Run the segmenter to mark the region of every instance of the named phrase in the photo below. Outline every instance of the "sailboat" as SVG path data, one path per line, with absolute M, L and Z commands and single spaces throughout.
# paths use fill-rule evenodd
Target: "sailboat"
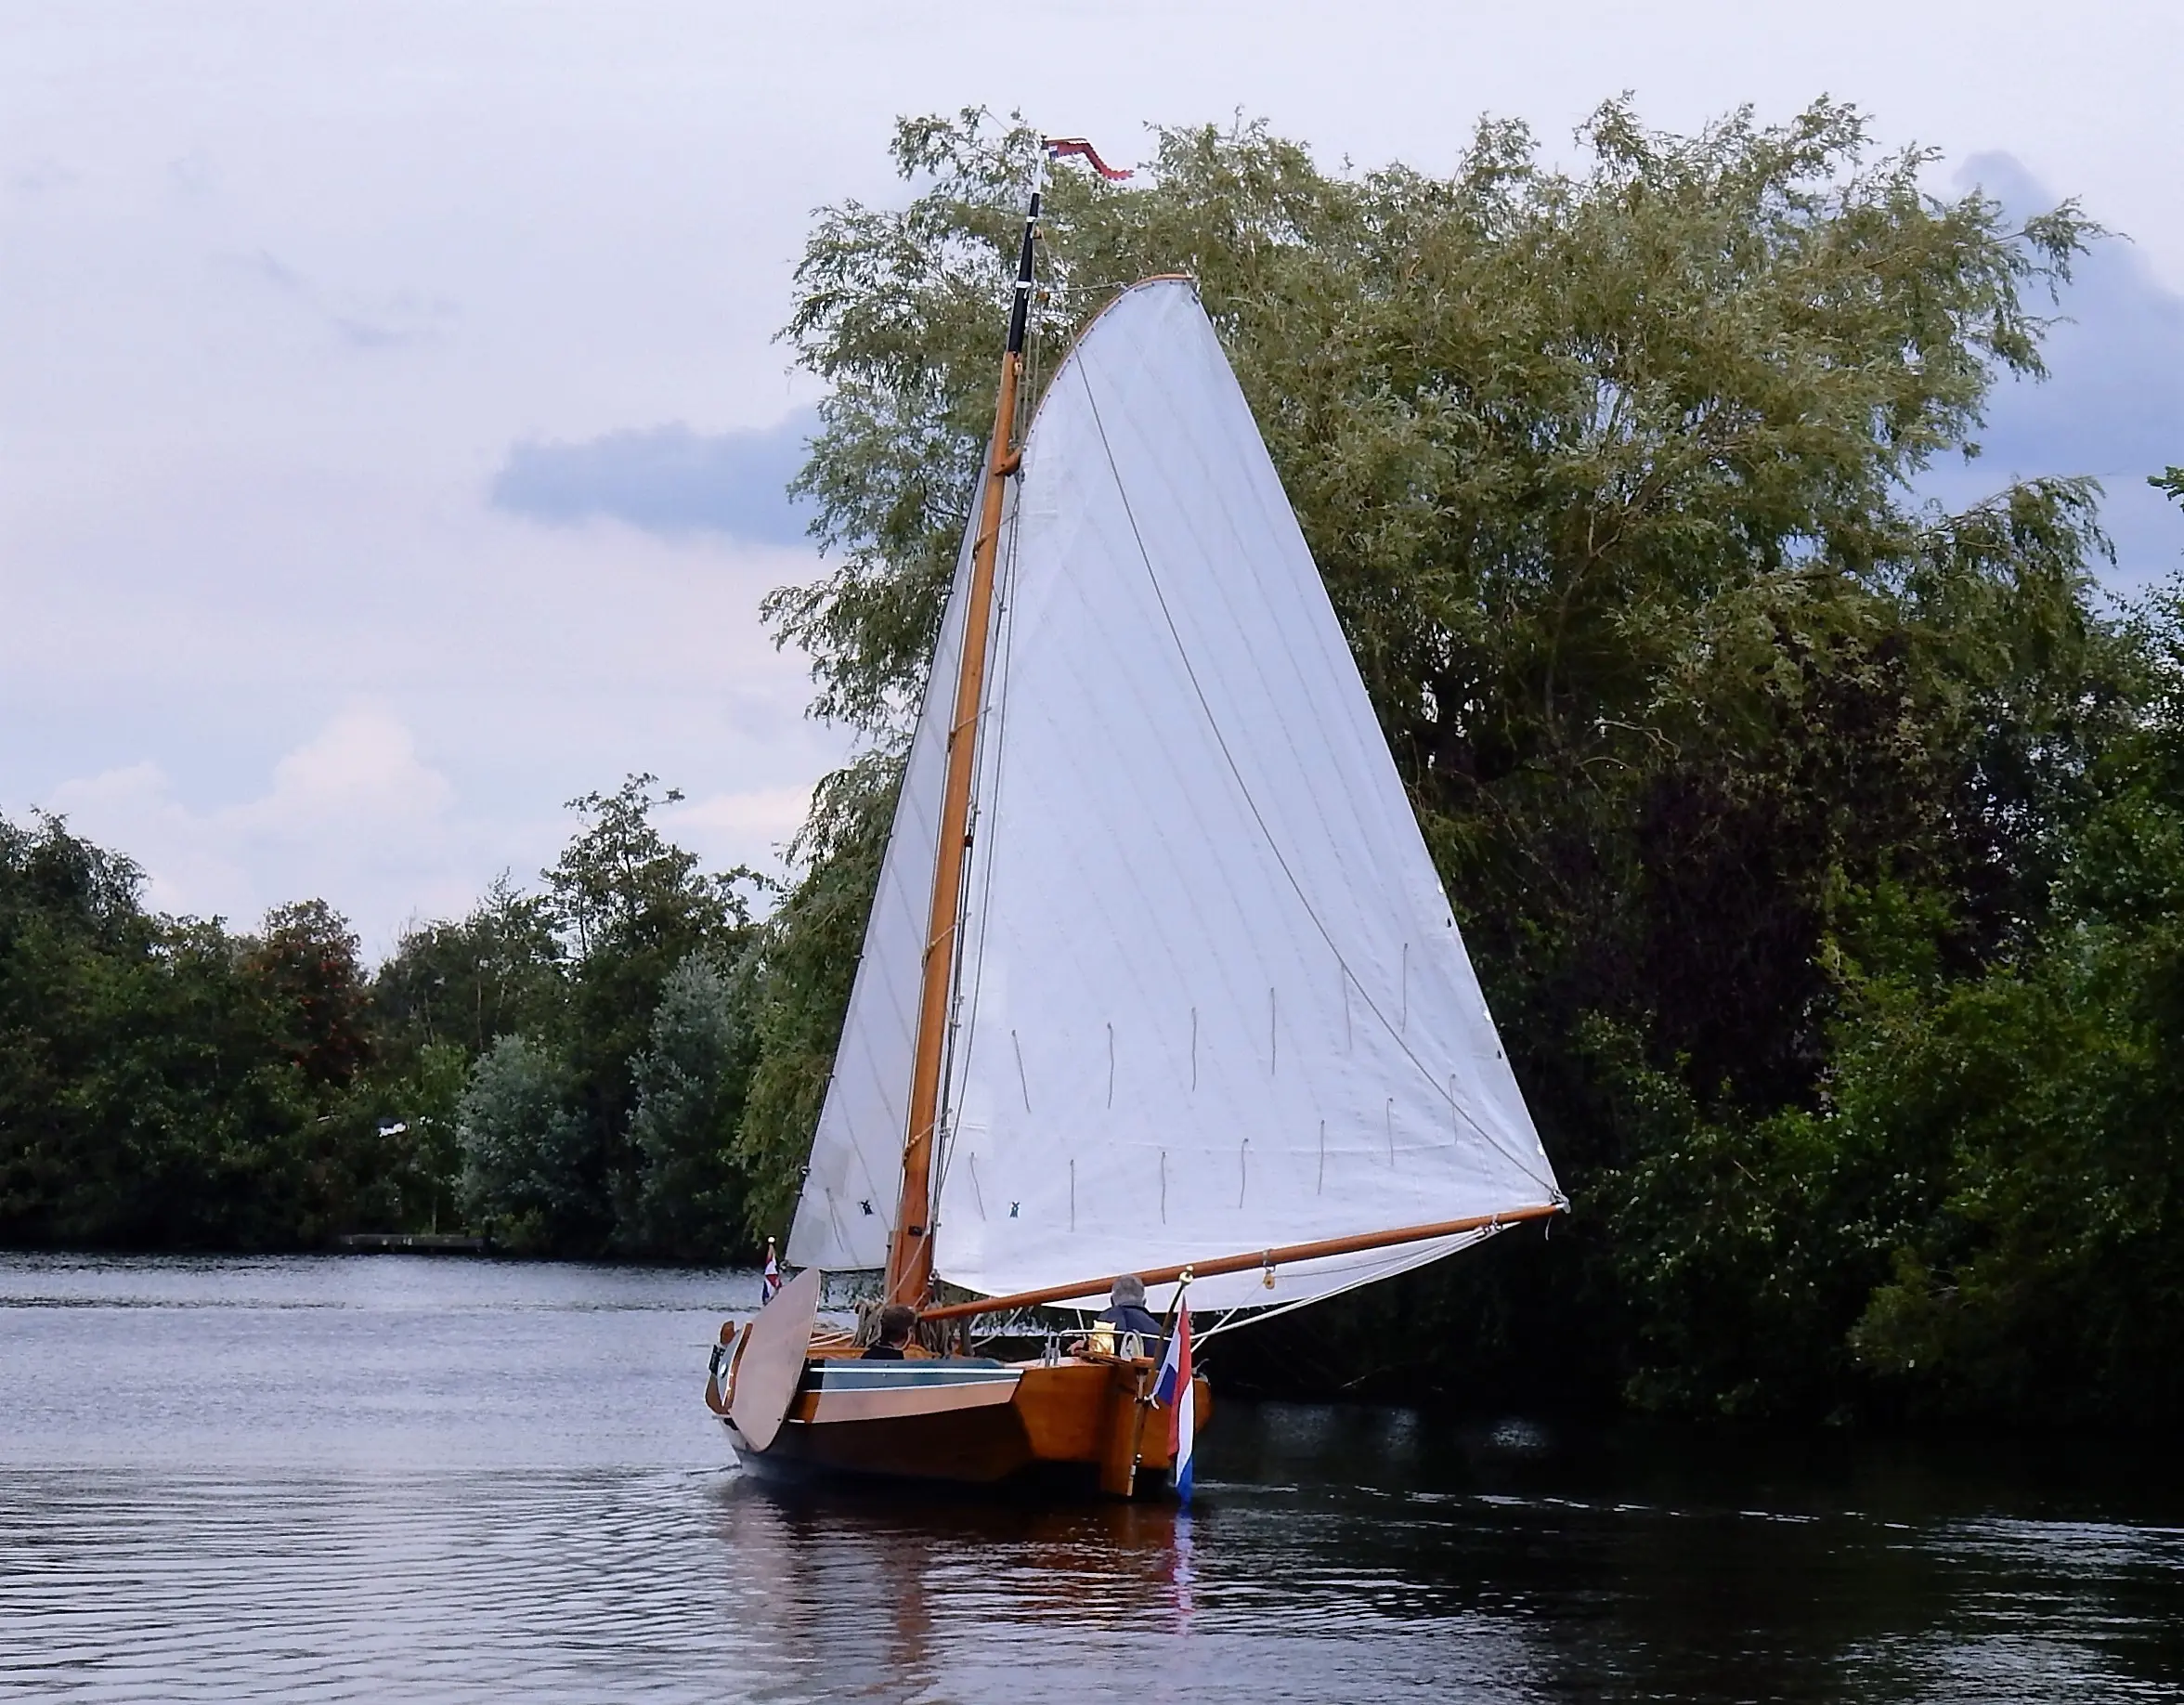
M 1123 1497 L 1164 1491 L 1182 1441 L 1154 1399 L 1160 1344 L 1023 1334 L 1029 1309 L 1102 1308 L 1116 1276 L 1134 1273 L 1211 1336 L 1426 1264 L 1566 1206 L 1318 569 L 1192 280 L 1158 276 L 1124 290 L 1092 319 L 1057 367 L 1017 441 L 1039 196 L 1024 225 L 993 433 L 906 761 L 881 877 L 786 1253 L 797 1275 L 741 1332 L 725 1325 L 706 1394 L 747 1469 L 986 1482 L 1043 1478 Z M 828 1274 L 917 1308 L 927 1349 L 902 1360 L 864 1360 L 854 1334 L 820 1320 Z M 1212 1412 L 1202 1375 L 1196 1424 Z

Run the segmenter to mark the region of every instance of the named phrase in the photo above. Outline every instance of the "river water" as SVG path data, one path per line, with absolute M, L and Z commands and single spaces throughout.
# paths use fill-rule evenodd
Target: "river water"
M 2184 1477 L 2160 1450 L 1902 1447 L 1840 1438 L 1751 1445 L 1667 1432 L 1566 1436 L 1516 1422 L 1463 1426 L 1401 1411 L 1226 1403 L 1202 1441 L 1198 1506 L 1030 1509 L 937 1495 L 784 1497 L 737 1476 L 700 1398 L 705 1355 L 723 1310 L 748 1307 L 753 1276 L 382 1256 L 187 1261 L 0 1256 L 0 1700 L 2184 1700 Z

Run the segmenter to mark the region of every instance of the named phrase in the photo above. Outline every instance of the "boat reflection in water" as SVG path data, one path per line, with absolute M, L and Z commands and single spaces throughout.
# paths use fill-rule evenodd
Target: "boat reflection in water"
M 853 1696 L 1056 1701 L 1142 1691 L 1160 1698 L 1540 1700 L 1666 1698 L 1687 1701 L 2169 1698 L 2184 1668 L 2184 1531 L 2103 1520 L 2110 1497 L 2143 1502 L 2151 1483 L 2088 1451 L 2065 1464 L 2048 1450 L 1944 1450 L 1853 1442 L 1700 1440 L 1684 1433 L 1558 1436 L 1526 1424 L 1454 1427 L 1402 1411 L 1238 1404 L 1209 1440 L 1208 1477 L 1195 1511 L 1158 1503 L 1040 1505 L 921 1489 L 778 1488 L 742 1476 L 715 1489 L 722 1552 L 734 1559 L 739 1662 Z M 1997 1500 L 2078 1513 L 2046 1520 L 1996 1515 Z M 2180 1488 L 2174 1471 L 2156 1477 L 2172 1515 Z
M 791 1486 L 748 1481 L 722 1491 L 720 1536 L 753 1574 L 744 1584 L 742 1616 L 746 1632 L 765 1628 L 790 1646 L 779 1655 L 822 1667 L 830 1690 L 854 1692 L 864 1685 L 890 1697 L 920 1684 L 962 1684 L 964 1659 L 997 1637 L 1018 1636 L 1028 1650 L 1107 1646 L 1117 1640 L 1192 1633 L 1191 1513 L 1167 1502 L 943 1502 L 930 1492 L 814 1482 Z

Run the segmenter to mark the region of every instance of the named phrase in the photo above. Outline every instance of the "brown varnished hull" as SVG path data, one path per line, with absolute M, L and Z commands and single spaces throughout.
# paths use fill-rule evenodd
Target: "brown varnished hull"
M 857 1476 L 996 1487 L 1021 1484 L 1125 1498 L 1165 1490 L 1172 1464 L 1168 1412 L 1144 1400 L 1155 1371 L 1150 1361 L 1098 1358 L 1019 1365 L 1012 1389 L 973 1388 L 950 1395 L 921 1392 L 846 1394 L 800 1390 L 768 1449 L 756 1451 L 732 1430 L 744 1465 L 765 1477 Z M 1199 1423 L 1210 1413 L 1210 1394 L 1202 1379 L 1196 1381 Z

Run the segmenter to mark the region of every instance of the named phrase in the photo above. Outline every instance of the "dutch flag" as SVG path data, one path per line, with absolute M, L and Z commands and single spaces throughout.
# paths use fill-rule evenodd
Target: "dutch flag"
M 776 1258 L 774 1241 L 769 1237 L 761 1278 L 761 1307 L 772 1299 L 780 1289 L 782 1282 Z
M 1185 1308 L 1177 1308 L 1175 1328 L 1168 1342 L 1154 1388 L 1154 1399 L 1169 1412 L 1174 1486 L 1180 1501 L 1189 1502 L 1192 1487 L 1192 1459 L 1195 1427 L 1195 1402 L 1192 1371 L 1190 1311 Z

